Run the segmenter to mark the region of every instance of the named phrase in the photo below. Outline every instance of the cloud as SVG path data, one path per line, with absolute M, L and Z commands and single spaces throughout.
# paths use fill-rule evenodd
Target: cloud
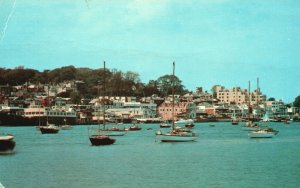
M 170 2 L 169 0 L 146 0 L 148 1 L 142 0 L 133 0 L 128 3 L 127 8 L 127 14 L 124 18 L 126 22 L 130 24 L 134 24 L 140 22 L 149 21 L 165 14 L 167 9 Z

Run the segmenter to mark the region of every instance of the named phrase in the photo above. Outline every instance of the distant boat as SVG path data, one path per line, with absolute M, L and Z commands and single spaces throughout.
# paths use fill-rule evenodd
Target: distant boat
M 138 131 L 142 129 L 141 127 L 135 124 L 134 125 L 129 127 L 128 130 L 131 131 Z
M 98 128 L 96 132 L 93 132 L 93 134 L 89 135 L 89 139 L 92 145 L 94 146 L 111 145 L 115 143 L 116 139 L 110 137 L 104 134 L 107 133 L 105 130 L 102 130 L 101 131 L 99 122 L 98 123 Z M 105 129 L 105 100 L 103 97 L 102 101 L 103 113 L 103 129 Z M 104 63 L 104 73 L 103 92 L 105 95 L 105 70 L 105 61 Z M 99 119 L 97 120 L 99 121 Z
M 268 111 L 267 113 L 266 111 L 262 119 L 263 122 L 269 122 L 270 120 Z
M 133 121 L 133 124 L 126 130 L 131 131 L 138 131 L 142 129 L 139 125 L 139 124 L 135 118 Z
M 68 124 L 67 125 L 67 121 L 68 120 L 64 119 L 65 124 L 61 126 L 61 129 L 64 130 L 69 130 L 73 129 L 73 126 L 72 126 Z
M 194 120 L 190 119 L 178 119 L 180 120 L 173 122 L 177 125 L 181 125 L 192 124 L 194 123 Z
M 248 121 L 243 127 L 242 125 L 242 130 L 251 131 L 256 131 L 261 129 L 260 125 L 255 123 L 255 125 L 252 121 Z
M 160 124 L 160 128 L 170 128 L 171 126 L 172 125 L 167 122 L 163 122 L 161 123 Z
M 238 125 L 239 123 L 239 122 L 236 117 L 235 113 L 235 109 L 234 108 L 233 114 L 231 118 L 232 119 L 231 122 L 232 125 Z
M 252 131 L 248 134 L 250 138 L 272 138 L 275 134 L 276 133 L 265 130 L 258 130 L 256 131 Z
M 9 154 L 13 153 L 14 147 L 15 149 L 16 142 L 14 140 L 14 136 L 10 134 L 6 135 L 0 135 L 0 154 Z
M 55 134 L 59 132 L 59 127 L 54 124 L 49 124 L 48 121 L 46 126 L 39 126 L 39 128 L 42 134 Z
M 174 75 L 175 69 L 175 63 L 173 63 L 173 68 L 172 93 L 172 124 L 171 131 L 167 133 L 162 133 L 161 131 L 157 131 L 156 133 L 156 137 L 162 142 L 189 142 L 194 141 L 198 138 L 198 134 L 191 132 L 193 131 L 183 129 L 179 127 L 180 128 L 175 129 L 174 112 L 174 103 L 175 99 L 174 94 L 174 81 L 175 73 Z M 180 123 L 187 123 L 187 122 L 182 120 Z M 177 122 L 178 124 L 178 121 Z
M 51 109 L 47 108 L 46 111 L 46 125 L 44 126 L 39 126 L 39 128 L 42 134 L 55 134 L 59 132 L 59 127 L 54 124 L 50 124 L 48 118 L 49 110 Z M 47 94 L 48 103 L 49 105 L 49 85 L 48 87 L 48 96 Z
M 99 130 L 102 132 L 99 134 L 103 135 L 108 136 L 124 136 L 127 132 L 128 131 L 124 128 L 114 127 L 110 128 L 107 128 Z
M 94 147 L 95 146 L 110 145 L 115 143 L 115 139 L 108 137 L 110 136 L 97 135 L 93 135 L 89 137 L 91 143 Z

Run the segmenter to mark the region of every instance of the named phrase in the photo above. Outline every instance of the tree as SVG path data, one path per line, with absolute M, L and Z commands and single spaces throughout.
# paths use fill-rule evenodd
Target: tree
M 70 95 L 71 100 L 73 104 L 80 104 L 81 98 L 80 94 L 77 92 L 71 92 Z
M 174 94 L 183 94 L 185 92 L 184 87 L 181 83 L 183 82 L 176 76 L 175 75 L 173 80 L 173 75 L 165 75 L 160 77 L 156 80 L 159 91 L 165 96 L 172 94 L 172 85 L 174 80 Z
M 296 97 L 293 103 L 294 107 L 296 107 L 300 108 L 300 95 Z
M 161 94 L 158 88 L 158 84 L 157 81 L 153 80 L 150 80 L 146 86 L 144 88 L 143 92 L 145 96 L 151 96 L 153 94 L 161 95 Z
M 211 91 L 213 95 L 214 98 L 217 98 L 217 87 L 222 87 L 219 85 L 214 85 L 211 89 Z
M 270 101 L 275 101 L 275 98 L 273 97 L 271 97 L 267 100 Z

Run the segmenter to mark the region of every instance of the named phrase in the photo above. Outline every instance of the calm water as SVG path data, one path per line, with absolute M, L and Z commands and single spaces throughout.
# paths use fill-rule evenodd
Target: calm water
M 126 136 L 117 138 L 116 142 L 113 146 L 94 147 L 89 144 L 87 126 L 77 126 L 72 130 L 61 130 L 57 135 L 43 135 L 33 127 L 0 127 L 2 132 L 9 132 L 15 135 L 17 144 L 15 154 L 7 156 L 0 156 L 0 182 L 7 188 L 27 187 L 31 188 L 40 187 L 144 187 L 241 187 L 300 187 L 300 123 L 295 122 L 288 125 L 277 123 L 270 124 L 270 126 L 280 131 L 276 138 L 266 139 L 249 139 L 246 131 L 241 130 L 240 126 L 233 126 L 228 123 L 204 123 L 196 124 L 195 131 L 200 133 L 199 141 L 191 143 L 163 143 L 155 142 L 154 132 L 159 128 L 159 124 L 148 124 L 143 126 L 143 130 L 138 132 L 128 132 Z M 209 124 L 213 124 L 216 126 L 210 128 Z M 149 127 L 154 130 L 145 130 Z

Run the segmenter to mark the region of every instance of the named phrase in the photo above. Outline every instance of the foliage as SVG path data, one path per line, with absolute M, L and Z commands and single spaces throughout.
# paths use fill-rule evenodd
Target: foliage
M 158 87 L 159 91 L 165 96 L 172 94 L 173 90 L 173 83 L 174 85 L 174 94 L 183 94 L 185 92 L 184 87 L 181 83 L 183 82 L 177 77 L 175 75 L 173 79 L 173 75 L 165 75 L 160 77 L 159 77 L 156 82 Z
M 270 101 L 275 101 L 275 98 L 273 97 L 271 97 L 267 100 Z
M 64 67 L 58 68 L 51 70 L 45 70 L 41 72 L 33 69 L 27 69 L 23 67 L 18 67 L 14 69 L 10 69 L 0 68 L 0 85 L 23 85 L 27 83 L 38 84 L 54 85 L 62 83 L 78 81 L 82 81 L 76 85 L 78 93 L 68 93 L 73 100 L 78 102 L 79 98 L 92 98 L 99 95 L 118 96 L 134 96 L 138 97 L 151 96 L 152 94 L 156 94 L 162 96 L 170 95 L 172 92 L 172 75 L 165 75 L 160 77 L 156 80 L 150 80 L 147 84 L 141 83 L 140 76 L 138 73 L 130 71 L 125 72 L 115 69 L 105 69 L 105 73 L 103 68 L 98 69 L 82 68 L 76 68 L 73 66 L 66 66 Z M 174 79 L 174 88 L 175 94 L 182 94 L 187 91 L 185 90 L 181 80 L 175 76 Z M 106 91 L 104 94 L 104 86 Z
M 293 103 L 294 106 L 300 108 L 300 95 L 296 97 Z

